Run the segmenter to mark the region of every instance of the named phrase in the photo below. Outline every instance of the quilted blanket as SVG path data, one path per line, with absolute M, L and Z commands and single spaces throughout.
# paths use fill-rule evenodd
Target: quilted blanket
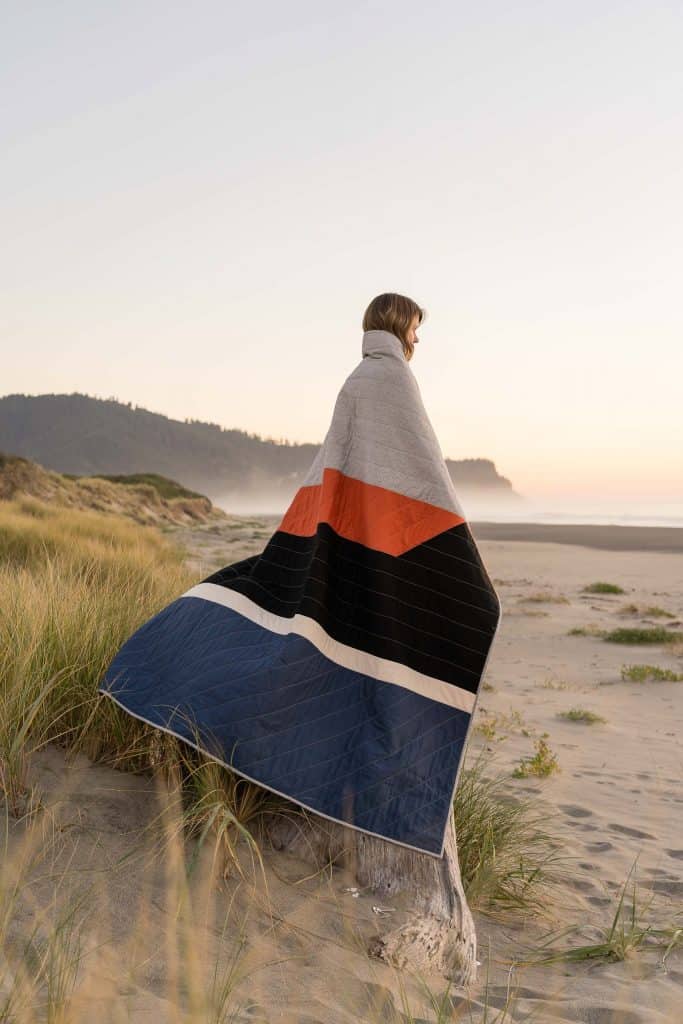
M 284 516 L 262 551 L 207 576 L 142 625 L 117 652 L 98 687 L 135 717 L 175 735 L 242 776 L 322 816 L 383 839 L 441 858 L 466 738 L 483 674 L 501 618 L 500 602 L 481 559 L 399 338 L 385 330 L 370 330 L 362 335 L 362 358 L 340 389 L 326 436 Z

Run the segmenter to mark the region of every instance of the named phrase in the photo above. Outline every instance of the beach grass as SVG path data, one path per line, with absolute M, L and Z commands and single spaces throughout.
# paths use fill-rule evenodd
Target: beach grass
M 673 950 L 683 947 L 683 916 L 673 908 L 669 920 L 664 924 L 654 922 L 651 915 L 647 917 L 652 905 L 652 897 L 642 898 L 637 889 L 635 878 L 636 858 L 619 892 L 611 921 L 606 924 L 592 927 L 598 934 L 594 941 L 572 945 L 558 945 L 559 941 L 569 935 L 581 934 L 583 926 L 577 925 L 552 934 L 539 946 L 537 955 L 524 963 L 546 964 L 561 962 L 578 962 L 592 960 L 611 962 L 623 961 L 647 944 L 661 950 L 660 967 L 665 968 L 667 958 Z M 630 882 L 630 898 L 626 897 Z
M 130 755 L 133 767 L 146 763 L 144 752 L 134 753 L 141 731 L 137 722 L 110 702 L 99 699 L 96 686 L 117 649 L 139 626 L 182 592 L 193 580 L 182 562 L 182 554 L 155 530 L 100 512 L 42 506 L 31 499 L 0 503 L 0 695 L 2 715 L 0 725 L 0 759 L 3 786 L 14 802 L 19 798 L 28 754 L 51 740 L 69 748 L 79 747 L 95 757 L 107 750 L 121 761 Z
M 673 681 L 678 682 L 683 681 L 683 673 L 678 673 L 670 669 L 648 664 L 631 664 L 622 666 L 621 671 L 621 678 L 628 681 L 643 682 L 648 680 L 661 681 Z
M 541 591 L 519 598 L 520 603 L 546 603 L 567 604 L 571 603 L 565 595 L 557 595 L 547 591 Z
M 492 771 L 491 760 L 481 749 L 470 764 L 467 760 L 456 790 L 454 805 L 454 817 L 462 882 L 470 906 L 492 912 L 509 910 L 542 912 L 547 909 L 559 862 L 555 837 L 549 829 L 550 820 L 547 811 L 540 809 L 534 797 L 519 798 L 508 791 L 509 775 L 506 771 Z
M 619 613 L 623 615 L 640 615 L 644 617 L 659 618 L 663 618 L 676 619 L 675 614 L 657 605 L 641 606 L 632 603 L 621 606 Z
M 621 586 L 608 582 L 599 581 L 586 585 L 582 589 L 582 593 L 597 594 L 622 594 L 626 592 Z
M 166 851 L 182 848 L 183 876 L 190 882 L 208 857 L 212 872 L 223 880 L 244 872 L 244 858 L 260 876 L 261 895 L 267 888 L 258 827 L 265 813 L 292 813 L 292 804 L 238 776 L 180 739 L 135 718 L 96 691 L 103 672 L 120 646 L 136 629 L 195 582 L 179 550 L 156 529 L 102 512 L 53 508 L 29 497 L 0 503 L 0 788 L 7 819 L 43 831 L 51 813 L 30 770 L 35 754 L 53 742 L 70 758 L 82 751 L 92 762 L 153 776 L 180 796 L 175 834 L 165 836 Z M 513 800 L 500 792 L 502 778 L 487 778 L 481 762 L 464 766 L 454 806 L 465 888 L 472 905 L 497 912 L 544 908 L 556 850 L 532 801 Z M 76 977 L 82 970 L 84 954 L 81 940 L 88 930 L 78 902 L 50 923 L 41 920 L 41 936 L 28 944 L 19 964 L 13 960 L 11 993 L 0 1013 L 0 1021 L 11 1020 L 11 1007 L 42 992 L 53 1021 L 69 1021 Z M 218 971 L 210 987 L 217 999 L 231 987 Z M 516 712 L 500 720 L 500 725 L 515 727 L 521 720 Z M 3 899 L 5 928 L 10 924 L 12 900 Z M 84 902 L 94 905 L 89 889 Z
M 599 637 L 608 642 L 630 645 L 673 644 L 683 640 L 683 633 L 670 630 L 660 626 L 652 627 L 622 627 L 610 630 L 590 625 L 580 627 L 574 627 L 568 631 L 568 635 L 579 636 L 590 636 Z
M 216 888 L 221 875 L 211 858 L 199 859 L 196 872 L 185 870 L 193 844 L 182 829 L 182 806 L 176 786 L 165 787 L 159 774 L 158 811 L 137 837 L 136 845 L 94 872 L 68 865 L 58 871 L 47 899 L 40 884 L 68 850 L 68 839 L 49 827 L 52 809 L 46 806 L 12 831 L 9 819 L 0 820 L 3 841 L 0 847 L 0 1020 L 5 1024 L 121 1024 L 126 1020 L 150 1019 L 181 1024 L 246 1024 L 247 1020 L 269 1024 L 282 1016 L 282 1005 L 273 1013 L 273 990 L 279 991 L 281 978 L 289 978 L 296 997 L 306 1002 L 305 992 L 297 991 L 296 967 L 322 959 L 344 971 L 362 946 L 338 907 L 342 928 L 326 938 L 319 934 L 320 919 L 330 901 L 327 885 L 302 895 L 300 906 L 308 901 L 310 914 L 298 922 L 289 922 L 246 864 L 237 885 Z M 362 974 L 373 981 L 358 981 L 358 994 L 369 996 L 358 1019 L 368 1024 L 444 1024 L 457 1018 L 478 1024 L 511 1022 L 517 988 L 511 985 L 502 1008 L 490 996 L 489 966 L 493 958 L 489 947 L 484 983 L 463 991 L 419 971 L 403 971 L 364 957 Z M 140 892 L 132 919 L 121 922 L 111 894 L 122 887 Z M 19 936 L 16 922 L 30 922 Z M 278 934 L 281 950 L 270 940 Z
M 558 712 L 558 717 L 562 718 L 569 721 L 578 723 L 591 724 L 604 723 L 607 721 L 603 716 L 584 708 L 575 707 L 565 711 Z
M 535 754 L 528 758 L 522 758 L 512 773 L 513 778 L 526 778 L 530 776 L 545 777 L 560 771 L 558 756 L 552 750 L 547 742 L 546 735 L 540 737 L 534 741 Z
M 616 643 L 637 645 L 650 644 L 669 644 L 681 639 L 683 634 L 668 630 L 663 627 L 641 628 L 622 628 L 604 631 L 603 639 L 609 642 Z

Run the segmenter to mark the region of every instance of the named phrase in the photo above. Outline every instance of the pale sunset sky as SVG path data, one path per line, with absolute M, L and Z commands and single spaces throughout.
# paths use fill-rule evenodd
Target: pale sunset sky
M 412 366 L 445 456 L 490 458 L 519 492 L 561 505 L 683 502 L 683 5 L 663 2 L 406 2 L 116 3 L 27 3 L 3 8 L 2 55 L 2 352 L 0 394 L 77 391 L 137 404 L 177 419 L 192 417 L 292 441 L 322 441 L 341 382 L 361 359 L 362 314 L 371 297 L 382 291 L 406 292 L 429 311 Z

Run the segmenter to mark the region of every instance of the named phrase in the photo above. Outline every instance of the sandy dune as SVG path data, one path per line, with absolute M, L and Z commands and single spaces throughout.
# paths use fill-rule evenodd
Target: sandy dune
M 548 810 L 548 828 L 557 835 L 565 860 L 553 910 L 555 928 L 580 922 L 585 932 L 564 944 L 585 944 L 596 927 L 611 922 L 615 898 L 637 855 L 637 883 L 652 902 L 649 915 L 664 928 L 683 912 L 683 682 L 622 682 L 621 665 L 647 662 L 683 672 L 682 644 L 632 647 L 567 633 L 573 626 L 609 627 L 646 622 L 649 616 L 619 611 L 626 604 L 663 607 L 677 617 L 651 621 L 680 631 L 683 617 L 683 557 L 654 550 L 611 551 L 573 544 L 479 539 L 482 555 L 503 603 L 503 617 L 476 710 L 477 723 L 497 722 L 495 738 L 472 735 L 473 750 L 485 746 L 495 767 L 512 770 L 522 757 L 533 754 L 533 739 L 545 731 L 562 771 L 545 779 L 509 779 L 511 792 L 534 792 Z M 406 1019 L 394 970 L 364 956 L 364 939 L 386 925 L 371 909 L 376 900 L 365 894 L 356 899 L 342 890 L 354 881 L 339 869 L 310 879 L 307 865 L 281 853 L 266 853 L 268 893 L 234 877 L 207 893 L 196 892 L 191 903 L 209 958 L 237 942 L 244 922 L 244 966 L 256 969 L 235 989 L 236 1022 L 292 1021 L 319 1024 Z M 113 936 L 99 953 L 106 976 L 91 990 L 92 1007 L 117 991 L 123 1020 L 167 1021 L 167 987 L 173 972 L 173 955 L 162 939 L 172 921 L 162 868 L 145 868 L 140 836 L 159 810 L 154 780 L 91 764 L 83 754 L 67 770 L 61 749 L 51 747 L 37 755 L 32 771 L 54 811 L 57 830 L 53 871 L 44 871 L 22 898 L 23 911 L 12 924 L 17 938 L 29 927 L 32 900 L 47 906 L 56 875 L 64 871 L 60 892 L 66 892 L 72 878 L 90 878 L 102 887 L 97 923 Z M 595 1024 L 658 1024 L 683 1020 L 683 951 L 675 949 L 661 967 L 661 953 L 646 947 L 625 962 L 564 963 L 515 969 L 512 976 L 520 990 L 510 1020 L 522 1020 L 533 1009 L 535 1021 Z M 524 958 L 552 923 L 498 921 L 477 913 L 481 967 L 479 988 L 471 996 L 480 1000 L 490 947 L 489 1002 L 496 1007 L 505 1002 L 509 960 Z M 259 517 L 243 529 L 185 531 L 182 538 L 198 571 L 208 571 L 260 549 L 274 521 Z M 405 979 L 410 1008 L 417 1020 L 435 1021 L 414 979 Z M 568 722 L 556 716 L 574 706 L 589 708 L 608 721 L 592 725 Z M 599 579 L 622 585 L 624 595 L 584 595 L 580 588 Z M 452 1020 L 481 1020 L 475 1003 L 469 1011 L 455 994 Z M 19 845 L 24 826 L 13 824 L 9 847 Z M 444 991 L 443 979 L 431 978 L 434 991 Z M 74 790 L 66 799 L 58 796 L 64 783 Z

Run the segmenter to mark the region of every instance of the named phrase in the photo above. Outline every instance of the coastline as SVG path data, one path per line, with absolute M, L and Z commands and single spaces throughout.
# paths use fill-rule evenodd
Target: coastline
M 617 551 L 644 551 L 683 554 L 683 529 L 674 527 L 610 525 L 606 524 L 567 524 L 505 523 L 486 521 L 468 521 L 475 540 L 540 542 L 578 545 L 586 547 Z

